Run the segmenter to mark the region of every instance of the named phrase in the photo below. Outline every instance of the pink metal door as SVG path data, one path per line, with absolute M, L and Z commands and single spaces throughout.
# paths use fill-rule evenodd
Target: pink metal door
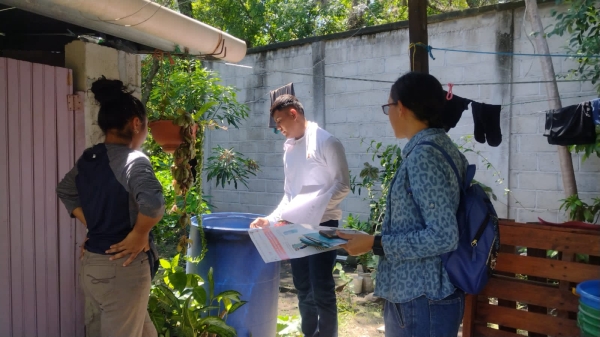
M 84 336 L 83 301 L 77 279 L 78 261 L 78 247 L 84 235 L 84 226 L 72 220 L 58 201 L 55 192 L 57 182 L 74 164 L 76 154 L 80 154 L 85 142 L 83 112 L 69 109 L 68 96 L 72 94 L 72 70 L 9 59 L 0 57 L 0 336 L 26 337 L 35 336 Z

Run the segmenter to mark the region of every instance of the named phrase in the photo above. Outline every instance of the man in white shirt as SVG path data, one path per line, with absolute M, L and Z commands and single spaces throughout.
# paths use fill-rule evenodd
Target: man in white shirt
M 305 186 L 320 186 L 321 194 L 329 192 L 332 196 L 321 219 L 320 226 L 338 227 L 342 213 L 339 205 L 349 192 L 349 172 L 344 148 L 339 140 L 313 122 L 306 120 L 303 107 L 295 96 L 286 94 L 278 97 L 273 104 L 270 111 L 279 131 L 287 138 L 284 144 L 284 168 L 285 178 L 283 199 L 275 210 L 267 218 L 258 218 L 250 224 L 252 229 L 275 225 L 286 220 L 280 217 L 290 202 Z M 294 285 L 298 291 L 299 309 L 302 319 L 302 332 L 307 337 L 337 337 L 338 333 L 337 308 L 334 279 L 332 273 L 336 257 L 336 250 L 291 260 Z

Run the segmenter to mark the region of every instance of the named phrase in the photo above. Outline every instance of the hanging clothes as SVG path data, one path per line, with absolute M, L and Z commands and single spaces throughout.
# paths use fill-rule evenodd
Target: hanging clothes
M 274 104 L 275 99 L 281 95 L 288 94 L 294 95 L 295 97 L 295 93 L 293 83 L 290 83 L 286 85 L 277 89 L 270 91 L 270 95 L 271 103 L 269 107 L 270 107 Z M 276 123 L 272 117 L 270 117 L 269 120 L 269 128 L 273 128 L 275 133 L 277 133 L 276 127 Z
M 600 98 L 598 98 L 591 101 L 590 101 L 592 108 L 592 114 L 594 123 L 596 126 L 600 125 Z
M 502 140 L 502 137 L 500 123 L 500 119 L 501 105 L 494 105 L 476 102 L 472 102 L 471 107 L 474 124 L 474 137 L 477 142 L 484 143 L 487 141 L 488 145 L 495 147 L 499 146 Z
M 594 121 L 592 114 L 592 105 L 589 101 L 559 109 L 547 111 L 544 136 L 548 137 L 548 143 L 552 145 L 561 145 L 565 146 L 572 145 L 583 145 L 595 143 L 596 137 Z
M 444 126 L 445 131 L 448 132 L 452 128 L 456 127 L 457 124 L 461 118 L 463 113 L 468 107 L 468 106 L 472 101 L 453 94 L 451 99 L 446 101 L 443 111 L 442 118 Z M 445 92 L 447 96 L 447 92 L 445 91 Z

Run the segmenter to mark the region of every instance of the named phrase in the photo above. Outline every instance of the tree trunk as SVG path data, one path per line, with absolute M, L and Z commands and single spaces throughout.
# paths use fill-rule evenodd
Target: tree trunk
M 571 154 L 566 146 L 558 146 L 558 150 L 561 172 L 565 195 L 567 197 L 578 194 L 575 178 Z M 549 100 L 549 109 L 559 109 L 562 107 L 560 99 L 554 70 L 552 60 L 550 56 L 539 57 L 541 64 L 544 79 Z M 529 17 L 535 37 L 536 51 L 541 54 L 550 54 L 547 41 L 545 37 L 543 25 L 540 17 L 538 13 L 538 8 L 536 0 L 525 0 L 527 8 L 527 13 Z

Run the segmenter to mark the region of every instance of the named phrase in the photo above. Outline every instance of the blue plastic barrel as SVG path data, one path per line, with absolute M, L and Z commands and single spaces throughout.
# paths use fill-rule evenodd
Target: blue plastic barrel
M 235 328 L 239 337 L 276 337 L 278 297 L 279 293 L 280 267 L 279 262 L 265 264 L 247 233 L 250 223 L 260 215 L 245 213 L 224 212 L 202 215 L 202 223 L 206 236 L 208 250 L 204 259 L 199 264 L 187 263 L 187 272 L 194 272 L 206 279 L 209 269 L 213 268 L 215 288 L 215 294 L 228 290 L 235 290 L 241 293 L 241 298 L 248 302 L 227 318 L 227 324 Z M 199 257 L 202 248 L 197 220 L 194 216 L 190 232 L 190 237 L 193 241 L 189 254 L 193 257 Z

